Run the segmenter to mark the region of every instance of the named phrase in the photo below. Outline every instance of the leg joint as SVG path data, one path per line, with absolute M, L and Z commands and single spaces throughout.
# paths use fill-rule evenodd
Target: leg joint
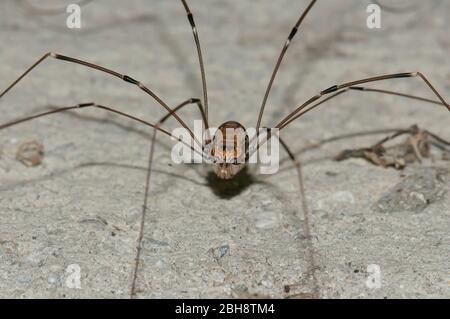
M 418 75 L 418 73 L 416 72 L 408 72 L 406 73 L 401 73 L 393 75 L 392 78 L 405 78 L 414 77 Z
M 126 82 L 136 85 L 139 85 L 140 83 L 140 82 L 129 76 L 125 75 L 123 75 L 122 79 Z
M 94 106 L 97 104 L 93 102 L 89 102 L 91 103 L 84 103 L 78 104 L 78 108 L 82 108 L 87 107 Z
M 320 95 L 323 95 L 328 94 L 334 92 L 336 92 L 338 90 L 338 86 L 336 85 L 333 86 L 325 90 L 321 91 Z
M 292 41 L 292 40 L 296 34 L 298 30 L 297 26 L 296 28 L 295 26 L 291 31 L 291 32 L 288 37 L 289 42 Z
M 365 91 L 367 89 L 364 87 L 357 86 L 354 86 L 347 88 L 351 90 Z
M 195 23 L 194 19 L 193 14 L 189 12 L 187 15 L 187 17 L 192 28 L 195 29 L 196 25 L 195 27 Z

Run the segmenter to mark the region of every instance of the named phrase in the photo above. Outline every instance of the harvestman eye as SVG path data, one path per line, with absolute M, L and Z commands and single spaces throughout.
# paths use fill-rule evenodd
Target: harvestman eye
M 164 100 L 151 89 L 135 78 L 115 71 L 96 64 L 54 52 L 48 52 L 41 57 L 0 94 L 0 99 L 11 90 L 34 69 L 44 61 L 50 59 L 84 66 L 93 70 L 108 74 L 113 77 L 126 82 L 145 93 L 167 111 L 166 115 L 156 122 L 152 123 L 112 107 L 98 104 L 94 102 L 83 102 L 77 105 L 57 108 L 42 113 L 31 115 L 0 124 L 1 130 L 42 117 L 72 110 L 82 110 L 88 108 L 93 108 L 106 112 L 113 113 L 120 117 L 127 118 L 154 129 L 151 144 L 150 156 L 148 160 L 149 166 L 147 173 L 145 198 L 141 220 L 131 287 L 131 297 L 135 295 L 137 291 L 136 285 L 139 272 L 139 265 L 146 213 L 154 146 L 157 132 L 181 141 L 162 127 L 164 123 L 168 118 L 172 117 L 185 129 L 189 132 L 195 146 L 188 145 L 193 150 L 205 158 L 204 149 L 211 149 L 210 143 L 214 143 L 214 139 L 200 141 L 186 123 L 177 113 L 187 105 L 196 105 L 205 130 L 209 128 L 209 108 L 206 76 L 198 30 L 191 10 L 186 0 L 181 0 L 182 5 L 186 12 L 187 18 L 192 31 L 196 47 L 203 95 L 202 99 L 198 98 L 190 98 L 174 107 L 169 106 Z M 301 104 L 277 123 L 269 127 L 281 130 L 308 112 L 345 93 L 352 92 L 387 94 L 432 104 L 441 105 L 450 111 L 450 106 L 425 75 L 417 70 L 407 70 L 406 72 L 378 75 L 365 78 L 319 88 L 318 93 Z M 249 144 L 245 134 L 238 134 L 231 139 L 220 141 L 224 148 L 220 156 L 228 159 L 222 163 L 211 164 L 218 178 L 231 179 L 248 163 L 239 163 L 233 160 L 243 156 L 240 150 L 249 148 L 244 146 Z M 256 120 L 256 132 L 262 127 L 262 121 L 267 102 L 275 79 L 286 52 L 300 29 L 303 22 L 318 0 L 312 0 L 297 20 L 287 37 L 268 82 Z M 437 99 L 435 100 L 400 92 L 362 86 L 365 84 L 384 81 L 392 79 L 407 79 L 418 78 L 431 90 Z M 289 156 L 295 166 L 298 177 L 300 196 L 304 199 L 305 190 L 302 177 L 301 165 L 287 143 L 280 137 L 280 143 Z M 219 126 L 219 130 L 229 127 L 238 128 L 242 132 L 246 131 L 243 125 L 231 119 Z M 306 202 L 302 200 L 301 204 L 304 216 L 304 223 L 309 224 L 309 214 Z M 306 240 L 310 240 L 310 233 L 305 233 Z M 265 141 L 271 138 L 269 134 Z M 251 154 L 245 154 L 246 158 Z

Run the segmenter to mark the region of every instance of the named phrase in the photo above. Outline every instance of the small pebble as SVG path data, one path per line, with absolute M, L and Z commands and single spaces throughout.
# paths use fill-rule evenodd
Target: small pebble
M 220 247 L 214 248 L 212 250 L 213 257 L 217 260 L 218 260 L 225 256 L 228 252 L 230 248 L 231 247 L 227 244 L 221 246 Z

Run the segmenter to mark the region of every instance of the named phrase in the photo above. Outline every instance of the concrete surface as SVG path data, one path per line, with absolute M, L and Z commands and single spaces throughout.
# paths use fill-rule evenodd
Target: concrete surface
M 450 227 L 449 164 L 437 154 L 434 159 L 409 166 L 403 171 L 379 168 L 362 160 L 332 161 L 330 157 L 347 148 L 367 146 L 382 137 L 373 136 L 342 140 L 301 154 L 311 216 L 307 225 L 301 208 L 296 174 L 287 160 L 278 175 L 257 177 L 233 196 L 221 196 L 196 167 L 171 164 L 170 156 L 171 141 L 158 135 L 137 284 L 139 298 L 191 297 L 360 298 L 450 298 L 449 231 Z M 151 131 L 138 124 L 101 111 L 89 110 L 51 116 L 3 130 L 0 135 L 0 297 L 25 298 L 129 297 L 144 194 L 145 176 Z M 0 88 L 4 88 L 48 50 L 101 64 L 139 79 L 160 94 L 170 106 L 190 97 L 202 97 L 193 36 L 179 1 L 95 1 L 82 9 L 82 30 L 70 30 L 65 27 L 65 15 L 42 15 L 31 11 L 22 1 L 0 1 Z M 450 17 L 450 1 L 412 1 L 420 6 L 415 11 L 395 14 L 384 12 L 380 31 L 366 28 L 366 0 L 321 1 L 315 6 L 289 50 L 274 87 L 263 122 L 269 126 L 317 92 L 338 83 L 386 73 L 418 71 L 424 72 L 448 101 L 450 97 L 450 83 L 448 22 Z M 308 1 L 218 1 L 191 0 L 203 47 L 209 86 L 211 121 L 214 126 L 231 119 L 254 127 L 259 106 L 276 58 L 289 31 Z M 1 100 L 1 123 L 46 109 L 49 105 L 66 106 L 93 101 L 118 108 L 155 122 L 164 112 L 154 101 L 133 86 L 84 67 L 48 60 Z M 449 113 L 441 107 L 392 96 L 355 92 L 341 97 L 300 119 L 282 133 L 295 152 L 323 138 L 367 130 L 418 125 L 450 139 Z M 32 139 L 44 144 L 45 152 L 41 166 L 27 167 L 15 159 L 18 146 Z M 400 79 L 372 85 L 378 88 L 389 88 L 435 98 L 419 79 Z M 379 265 L 382 287 L 370 288 L 365 282 L 374 276 L 371 264 Z M 81 289 L 69 285 L 75 264 L 81 269 Z M 190 122 L 199 116 L 193 108 L 181 113 Z M 56 1 L 38 1 L 43 8 L 54 6 Z M 407 200 L 426 200 L 419 206 Z M 176 127 L 172 120 L 166 127 Z

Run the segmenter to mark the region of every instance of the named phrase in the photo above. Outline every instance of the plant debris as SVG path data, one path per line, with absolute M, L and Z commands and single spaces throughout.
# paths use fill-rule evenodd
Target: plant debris
M 420 129 L 416 124 L 409 128 L 404 130 L 400 130 L 389 136 L 384 138 L 370 147 L 364 148 L 345 150 L 339 153 L 334 159 L 340 161 L 352 158 L 362 158 L 374 164 L 385 168 L 390 167 L 397 169 L 403 169 L 409 164 L 417 162 L 421 163 L 423 159 L 431 157 L 431 148 L 436 147 L 442 151 L 442 160 L 450 160 L 450 143 L 429 131 Z M 407 134 L 407 138 L 400 142 L 395 143 L 392 145 L 386 145 L 388 142 L 397 141 L 399 137 Z
M 35 140 L 27 142 L 20 145 L 17 151 L 16 155 L 16 159 L 18 160 L 28 167 L 32 167 L 40 165 L 42 161 L 44 153 L 44 146 L 40 143 Z

